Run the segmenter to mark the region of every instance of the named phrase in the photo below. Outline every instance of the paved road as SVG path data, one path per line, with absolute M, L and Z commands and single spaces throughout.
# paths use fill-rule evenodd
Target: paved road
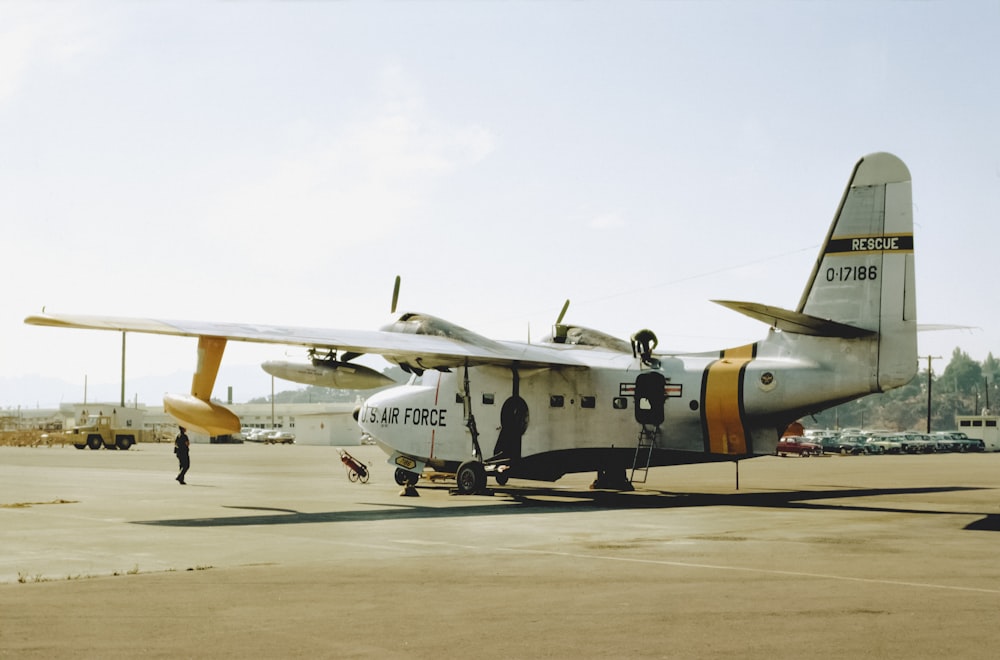
M 741 463 L 737 491 L 733 464 L 655 468 L 645 489 L 627 495 L 588 491 L 591 475 L 575 475 L 553 485 L 514 481 L 493 496 L 453 497 L 445 484 L 423 488 L 419 498 L 402 498 L 381 453 L 369 446 L 349 450 L 374 465 L 370 484 L 350 484 L 334 448 L 297 446 L 194 446 L 188 487 L 173 482 L 175 461 L 167 445 L 141 445 L 128 452 L 80 451 L 70 448 L 0 448 L 0 657 L 385 657 L 574 658 L 641 657 L 681 658 L 994 658 L 1000 635 L 1000 454 L 760 459 Z

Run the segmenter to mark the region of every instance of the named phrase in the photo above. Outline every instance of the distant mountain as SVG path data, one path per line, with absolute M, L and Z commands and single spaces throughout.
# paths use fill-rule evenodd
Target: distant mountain
M 77 382 L 36 376 L 0 377 L 0 409 L 33 408 L 56 408 L 62 403 L 75 403 L 84 401 L 84 377 Z M 218 377 L 214 394 L 216 398 L 226 402 L 229 387 L 233 387 L 233 402 L 245 402 L 257 397 L 270 396 L 272 387 L 271 378 L 257 365 L 222 366 Z M 190 390 L 192 373 L 188 371 L 179 371 L 169 374 L 130 379 L 126 377 L 125 399 L 129 403 L 137 401 L 150 406 L 159 405 L 165 392 L 185 393 Z M 100 383 L 88 382 L 86 389 L 86 400 L 91 401 L 112 402 L 119 401 L 121 396 L 121 383 Z M 276 391 L 301 388 L 295 384 L 279 380 L 274 383 Z

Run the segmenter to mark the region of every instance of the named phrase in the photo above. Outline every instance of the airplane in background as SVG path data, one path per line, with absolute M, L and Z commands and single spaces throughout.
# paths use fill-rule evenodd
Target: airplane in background
M 708 353 L 678 354 L 658 352 L 655 334 L 643 329 L 626 341 L 592 329 L 563 323 L 567 301 L 549 337 L 537 343 L 492 340 L 434 316 L 409 312 L 377 331 L 342 330 L 55 314 L 28 316 L 25 324 L 198 337 L 197 362 L 190 395 L 165 395 L 164 407 L 180 424 L 215 436 L 239 431 L 239 417 L 210 398 L 227 341 L 261 342 L 308 347 L 313 364 L 270 363 L 269 372 L 298 382 L 365 389 L 385 386 L 388 380 L 376 371 L 350 361 L 363 354 L 378 354 L 411 374 L 410 382 L 373 393 L 358 411 L 358 424 L 388 453 L 398 483 L 413 486 L 425 467 L 455 474 L 460 494 L 482 493 L 491 477 L 502 486 L 511 478 L 553 481 L 568 473 L 597 472 L 596 488 L 632 489 L 655 466 L 736 460 L 774 453 L 783 429 L 800 417 L 874 393 L 906 385 L 917 372 L 916 316 L 911 179 L 905 163 L 889 153 L 864 156 L 855 166 L 796 310 L 789 310 L 750 302 L 714 301 L 770 325 L 767 336 L 757 342 Z

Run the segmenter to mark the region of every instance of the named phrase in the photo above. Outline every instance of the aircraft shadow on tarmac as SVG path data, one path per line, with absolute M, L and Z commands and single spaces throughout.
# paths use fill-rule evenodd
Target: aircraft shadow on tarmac
M 369 509 L 307 513 L 289 509 L 253 506 L 224 508 L 261 512 L 255 515 L 240 515 L 200 518 L 132 521 L 136 524 L 172 527 L 214 527 L 364 522 L 389 520 L 462 518 L 466 517 L 636 509 L 668 509 L 696 507 L 734 506 L 764 508 L 784 508 L 936 515 L 975 515 L 983 517 L 963 529 L 978 531 L 1000 531 L 1000 514 L 879 506 L 872 504 L 853 504 L 841 501 L 856 498 L 941 493 L 979 490 L 983 488 L 955 486 L 950 487 L 880 488 L 784 491 L 725 494 L 684 493 L 649 490 L 627 492 L 511 487 L 493 489 L 489 494 L 508 497 L 507 501 L 485 505 L 465 504 L 453 506 L 424 506 L 413 504 L 357 503 Z M 821 500 L 841 500 L 827 504 Z

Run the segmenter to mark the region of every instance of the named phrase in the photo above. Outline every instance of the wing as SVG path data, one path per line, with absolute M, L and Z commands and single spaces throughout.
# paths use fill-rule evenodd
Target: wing
M 354 356 L 366 353 L 377 354 L 412 371 L 491 364 L 504 366 L 547 367 L 581 367 L 585 366 L 563 347 L 493 341 L 437 318 L 425 315 L 407 314 L 385 329 L 376 331 L 342 330 L 247 324 L 165 320 L 103 316 L 44 314 L 25 318 L 26 324 L 65 328 L 106 330 L 193 337 L 198 337 L 197 363 L 190 395 L 164 395 L 164 409 L 184 426 L 214 436 L 236 433 L 240 427 L 239 418 L 225 407 L 210 401 L 225 346 L 228 340 L 302 346 L 340 352 Z
M 287 326 L 150 319 L 106 316 L 44 314 L 27 317 L 24 322 L 33 325 L 80 329 L 90 329 L 194 337 L 322 348 L 358 354 L 377 354 L 397 363 L 421 369 L 443 368 L 489 364 L 506 366 L 515 365 L 538 367 L 583 366 L 571 353 L 558 347 L 512 342 L 494 341 L 426 315 L 418 317 L 425 322 L 429 319 L 435 323 L 431 331 L 438 334 L 425 334 L 415 327 L 410 328 L 398 322 L 387 330 L 374 331 L 326 329 Z M 403 319 L 413 318 L 417 315 L 404 315 Z

